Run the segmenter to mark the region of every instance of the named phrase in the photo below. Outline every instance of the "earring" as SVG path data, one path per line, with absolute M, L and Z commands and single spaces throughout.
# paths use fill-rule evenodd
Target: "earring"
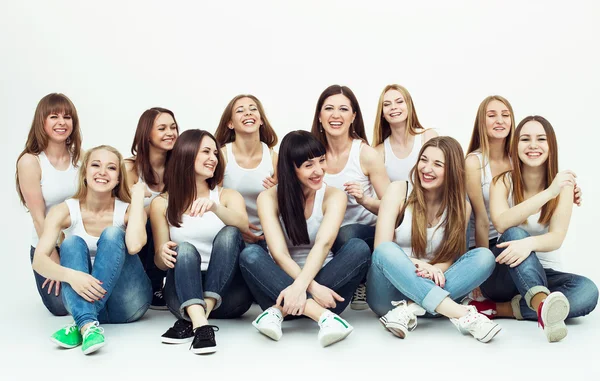
M 323 127 L 321 121 L 319 121 L 319 130 L 322 134 L 324 132 Z
M 71 144 L 71 140 L 70 135 L 66 140 L 66 144 L 68 145 Z

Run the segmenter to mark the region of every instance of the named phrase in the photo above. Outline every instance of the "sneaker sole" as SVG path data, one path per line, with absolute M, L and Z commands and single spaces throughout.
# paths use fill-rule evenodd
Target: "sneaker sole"
M 56 339 L 52 337 L 50 337 L 50 341 L 54 343 L 60 347 L 67 349 L 70 349 L 75 348 L 81 345 L 81 343 L 75 344 L 76 345 L 71 345 L 64 343 L 63 343 Z
M 171 338 L 161 337 L 161 342 L 167 344 L 182 344 L 190 342 L 193 340 L 193 337 L 186 338 L 182 339 Z
M 217 351 L 217 347 L 216 346 L 214 347 L 196 348 L 191 348 L 190 351 L 195 354 L 209 354 L 214 353 Z
M 106 342 L 102 342 L 91 346 L 85 350 L 83 350 L 83 354 L 87 355 L 92 353 L 98 350 L 104 346 L 105 346 Z
M 353 331 L 353 327 L 348 328 L 350 329 L 345 330 L 342 334 L 338 335 L 332 335 L 326 336 L 319 338 L 319 341 L 322 346 L 325 347 L 329 346 L 342 340 L 346 338 Z
M 502 329 L 500 325 L 496 324 L 495 324 L 493 328 L 482 338 L 477 340 L 483 343 L 486 343 L 492 340 L 501 330 Z
M 408 332 L 407 328 L 403 327 L 403 326 L 391 323 L 389 323 L 383 318 L 385 317 L 381 317 L 379 320 L 384 327 L 385 328 L 393 334 L 398 337 L 402 339 L 404 339 L 406 336 Z
M 168 307 L 166 306 L 155 306 L 151 305 L 150 304 L 149 309 L 154 310 L 162 310 L 160 311 L 168 310 Z
M 362 304 L 362 303 L 358 304 L 351 304 L 350 306 L 352 310 L 359 310 L 357 311 L 369 309 L 369 307 L 367 303 Z
M 570 309 L 570 305 L 568 299 L 562 294 L 554 294 L 549 296 L 548 296 L 544 302 L 544 307 L 542 313 L 542 319 L 545 325 L 544 331 L 549 342 L 556 342 L 564 339 L 567 335 L 568 331 L 564 321 L 567 317 Z
M 260 327 L 254 322 L 251 324 L 261 333 L 266 336 L 275 341 L 279 341 L 281 337 L 281 333 L 278 331 L 273 329 L 269 329 L 269 327 Z

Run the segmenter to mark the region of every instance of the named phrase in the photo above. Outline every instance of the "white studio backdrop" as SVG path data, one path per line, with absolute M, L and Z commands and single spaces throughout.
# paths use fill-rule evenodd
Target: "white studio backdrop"
M 20 285 L 34 288 L 28 261 L 31 219 L 19 202 L 14 187 L 15 160 L 24 145 L 37 102 L 49 92 L 63 92 L 72 99 L 78 111 L 86 149 L 101 144 L 112 144 L 128 157 L 139 115 L 147 108 L 158 106 L 173 109 L 181 129 L 201 128 L 214 132 L 225 105 L 238 93 L 252 93 L 260 99 L 280 139 L 290 130 L 310 128 L 317 97 L 327 86 L 335 83 L 349 86 L 358 96 L 370 141 L 379 94 L 385 85 L 397 82 L 410 90 L 422 125 L 437 128 L 440 134 L 454 136 L 466 149 L 478 105 L 487 95 L 500 94 L 512 102 L 517 122 L 526 115 L 538 114 L 548 118 L 558 133 L 561 169 L 575 170 L 584 196 L 583 207 L 575 209 L 562 256 L 568 269 L 600 281 L 596 240 L 600 207 L 595 155 L 598 151 L 596 112 L 599 104 L 600 74 L 600 28 L 597 22 L 600 6 L 595 1 L 425 1 L 228 1 L 220 2 L 108 1 L 100 3 L 73 1 L 0 1 L 0 35 L 0 103 L 3 126 L 0 153 L 3 178 L 1 231 L 6 267 L 1 286 Z

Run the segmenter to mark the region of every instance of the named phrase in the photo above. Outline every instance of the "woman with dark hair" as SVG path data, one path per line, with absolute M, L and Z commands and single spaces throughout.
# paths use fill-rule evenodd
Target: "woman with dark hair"
M 213 353 L 217 350 L 214 332 L 218 327 L 209 324 L 207 318 L 234 318 L 243 315 L 252 305 L 252 297 L 239 270 L 239 255 L 244 246 L 240 230 L 248 227 L 248 221 L 242 196 L 236 191 L 217 186 L 223 179 L 224 167 L 219 145 L 210 132 L 195 129 L 183 132 L 173 148 L 171 159 L 167 165 L 164 178 L 164 192 L 152 201 L 151 208 L 152 231 L 157 245 L 155 261 L 159 269 L 168 271 L 164 292 L 165 300 L 169 309 L 178 319 L 174 326 L 162 335 L 161 342 L 174 344 L 192 341 L 190 349 L 195 354 Z
M 598 287 L 589 279 L 578 275 L 562 272 L 559 249 L 564 241 L 569 226 L 573 204 L 573 195 L 576 176 L 571 170 L 558 171 L 558 147 L 554 129 L 546 119 L 540 116 L 530 116 L 522 120 L 516 128 L 509 152 L 513 168 L 495 177 L 490 187 L 490 211 L 493 224 L 501 235 L 492 250 L 496 258 L 496 267 L 489 279 L 481 285 L 482 294 L 489 299 L 482 302 L 470 302 L 480 310 L 487 310 L 491 317 L 506 317 L 538 321 L 549 342 L 560 341 L 568 334 L 564 319 L 588 315 L 595 307 L 598 300 Z
M 449 318 L 462 333 L 469 333 L 479 341 L 488 343 L 500 330 L 500 326 L 494 323 L 471 306 L 467 307 L 454 302 L 461 299 L 478 286 L 490 275 L 494 267 L 494 257 L 488 248 L 477 248 L 467 252 L 465 237 L 470 207 L 466 199 L 463 151 L 458 142 L 450 136 L 434 137 L 423 145 L 419 153 L 419 159 L 410 172 L 413 189 L 409 195 L 407 182 L 399 181 L 391 184 L 382 200 L 377 225 L 373 257 L 367 283 L 368 301 L 371 308 L 380 318 L 381 324 L 396 336 L 403 338 L 417 326 L 417 317 L 429 313 L 433 315 L 440 314 Z
M 77 112 L 71 100 L 63 94 L 51 93 L 42 98 L 37 105 L 25 147 L 18 157 L 16 167 L 16 187 L 21 201 L 30 212 L 34 225 L 30 250 L 30 260 L 33 261 L 34 253 L 43 230 L 45 218 L 51 207 L 61 203 L 72 196 L 77 191 L 77 168 L 81 153 L 81 134 Z M 38 291 L 46 308 L 54 315 L 61 316 L 68 314 L 60 294 L 60 281 L 45 278 L 33 271 Z M 50 258 L 56 263 L 60 263 L 58 246 L 52 250 Z
M 375 226 L 381 198 L 390 182 L 381 157 L 369 144 L 365 132 L 363 118 L 358 102 L 353 92 L 347 86 L 332 85 L 322 92 L 317 102 L 311 131 L 326 148 L 327 170 L 324 180 L 327 185 L 343 190 L 347 195 L 347 208 L 339 234 L 333 247 L 335 252 L 351 238 L 359 238 L 365 240 L 372 251 L 375 232 Z M 361 283 L 353 297 L 351 308 L 359 310 L 368 308 L 364 284 Z
M 148 308 L 151 298 L 151 286 L 137 255 L 146 242 L 145 226 L 146 216 L 143 205 L 144 188 L 142 184 L 136 184 L 131 192 L 125 181 L 123 157 L 115 148 L 103 145 L 93 148 L 85 153 L 79 172 L 77 193 L 71 198 L 51 208 L 45 221 L 42 235 L 35 251 L 33 263 L 34 270 L 43 276 L 65 283 L 62 292 L 65 305 L 75 321 L 54 333 L 50 339 L 62 348 L 74 348 L 81 345 L 84 355 L 94 352 L 105 345 L 104 330 L 98 324 L 103 323 L 119 324 L 136 321 L 144 315 Z M 55 263 L 51 256 L 56 242 L 62 232 L 66 237 L 60 248 L 60 264 Z
M 176 140 L 178 136 L 178 126 L 173 112 L 164 108 L 154 107 L 147 110 L 140 116 L 131 149 L 132 157 L 125 160 L 127 178 L 127 182 L 130 187 L 139 182 L 144 183 L 146 188 L 144 202 L 145 209 L 149 213 L 149 205 L 154 198 L 161 193 L 164 187 L 164 172 Z M 163 283 L 166 273 L 158 269 L 154 263 L 154 243 L 150 223 L 148 219 L 146 230 L 148 238 L 146 246 L 140 251 L 139 256 L 152 283 L 153 295 L 151 309 L 167 310 L 162 291 Z
M 264 311 L 253 321 L 253 326 L 265 335 L 276 341 L 282 337 L 281 322 L 287 316 L 306 316 L 318 323 L 320 328 L 318 338 L 321 346 L 327 346 L 343 339 L 352 332 L 353 327 L 338 316 L 347 306 L 354 291 L 367 272 L 370 260 L 370 250 L 363 240 L 351 239 L 333 255 L 331 249 L 344 217 L 347 200 L 343 192 L 325 184 L 323 180 L 326 168 L 325 147 L 312 135 L 306 131 L 294 131 L 287 134 L 281 143 L 278 167 L 279 182 L 277 186 L 262 192 L 258 198 L 259 215 L 271 256 L 260 245 L 249 245 L 240 256 L 240 267 L 254 297 Z
M 249 220 L 249 227 L 241 232 L 246 243 L 258 243 L 264 245 L 264 235 L 261 228 L 257 209 L 256 200 L 260 192 L 273 186 L 277 183 L 275 169 L 277 165 L 277 155 L 273 149 L 277 142 L 277 136 L 268 119 L 261 103 L 255 96 L 242 94 L 235 97 L 230 101 L 223 113 L 215 134 L 216 141 L 220 144 L 226 166 L 223 183 L 223 187 L 238 191 L 244 198 Z

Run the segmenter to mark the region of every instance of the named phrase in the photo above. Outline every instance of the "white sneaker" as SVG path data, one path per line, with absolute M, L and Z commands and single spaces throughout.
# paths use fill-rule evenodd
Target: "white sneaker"
M 276 341 L 279 341 L 282 335 L 282 330 L 281 325 L 283 318 L 281 312 L 276 308 L 270 307 L 257 317 L 251 324 L 260 332 L 270 338 Z
M 350 307 L 354 310 L 364 310 L 369 308 L 366 298 L 366 285 L 364 284 L 360 284 L 353 294 L 353 296 Z
M 340 317 L 338 315 L 327 310 L 321 316 L 318 323 L 320 327 L 320 330 L 318 336 L 319 343 L 324 347 L 328 346 L 344 339 L 353 331 L 353 327 L 346 321 Z
M 538 308 L 538 322 L 542 327 L 549 342 L 556 342 L 561 340 L 567 335 L 568 331 L 564 321 L 568 316 L 570 309 L 570 305 L 568 299 L 560 292 L 551 292 Z
M 465 306 L 469 311 L 466 315 L 458 319 L 452 318 L 450 319 L 460 332 L 464 334 L 469 333 L 480 342 L 488 343 L 502 328 L 497 323 L 493 322 L 484 315 L 477 312 L 477 309 L 473 306 Z
M 417 316 L 421 316 L 425 314 L 425 310 L 415 303 L 408 305 L 406 301 L 402 300 L 403 301 L 392 301 L 391 304 L 395 307 L 379 319 L 383 326 L 399 338 L 405 338 L 408 332 L 414 330 L 417 325 Z

